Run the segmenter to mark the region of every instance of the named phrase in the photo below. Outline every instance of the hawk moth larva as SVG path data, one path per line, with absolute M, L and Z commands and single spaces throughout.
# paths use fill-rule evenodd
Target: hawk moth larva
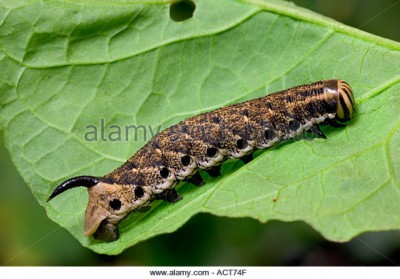
M 70 178 L 59 185 L 51 194 L 48 201 L 65 191 L 82 185 L 88 189 L 89 199 L 85 214 L 84 234 L 105 241 L 113 241 L 119 238 L 118 223 L 131 212 L 143 210 L 152 200 L 161 199 L 171 203 L 183 199 L 174 188 L 179 181 L 187 181 L 199 186 L 205 182 L 196 170 L 204 169 L 212 176 L 217 176 L 222 162 L 228 158 L 239 158 L 247 162 L 251 157 L 251 152 L 257 149 L 265 149 L 281 141 L 293 138 L 305 131 L 310 131 L 316 135 L 326 138 L 319 128 L 320 124 L 342 125 L 353 117 L 355 110 L 355 103 L 351 87 L 343 80 L 331 79 L 298 86 L 262 97 L 225 107 L 188 118 L 162 131 L 156 135 L 121 166 L 103 177 L 81 176 Z

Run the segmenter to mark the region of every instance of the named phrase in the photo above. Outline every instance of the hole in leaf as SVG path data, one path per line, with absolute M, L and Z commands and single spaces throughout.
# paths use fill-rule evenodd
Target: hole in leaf
M 192 0 L 182 0 L 171 4 L 170 9 L 170 18 L 175 21 L 178 22 L 186 20 L 192 17 L 196 7 Z

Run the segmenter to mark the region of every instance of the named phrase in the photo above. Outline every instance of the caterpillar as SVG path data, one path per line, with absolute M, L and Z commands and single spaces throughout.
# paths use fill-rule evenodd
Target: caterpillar
M 211 177 L 219 176 L 221 163 L 228 158 L 242 159 L 245 163 L 252 159 L 252 152 L 257 149 L 266 149 L 279 142 L 293 138 L 307 131 L 319 137 L 326 138 L 325 134 L 318 128 L 322 124 L 329 124 L 335 126 L 342 126 L 354 117 L 355 103 L 351 87 L 347 82 L 337 79 L 331 79 L 298 86 L 262 97 L 225 107 L 188 118 L 162 131 L 156 135 L 122 165 L 110 173 L 102 177 L 86 176 L 79 176 L 68 179 L 56 187 L 49 197 L 47 202 L 67 190 L 80 186 L 87 187 L 89 198 L 85 213 L 84 234 L 103 241 L 116 241 L 119 237 L 118 223 L 130 213 L 145 210 L 152 201 L 161 199 L 170 203 L 177 202 L 182 198 L 174 188 L 179 181 L 186 181 L 199 186 L 205 183 L 197 169 L 204 169 Z

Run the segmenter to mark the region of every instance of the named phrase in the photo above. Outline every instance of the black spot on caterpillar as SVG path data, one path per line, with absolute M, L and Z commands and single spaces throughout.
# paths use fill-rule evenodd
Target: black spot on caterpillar
M 262 97 L 222 108 L 186 119 L 164 130 L 155 136 L 129 159 L 126 163 L 103 177 L 81 176 L 68 179 L 55 188 L 47 201 L 69 189 L 80 186 L 88 187 L 89 199 L 85 214 L 84 234 L 105 241 L 113 241 L 119 238 L 118 225 L 121 220 L 130 213 L 146 210 L 150 202 L 158 198 L 173 203 L 183 198 L 173 189 L 179 181 L 187 181 L 199 186 L 205 182 L 196 170 L 204 169 L 212 176 L 217 176 L 222 162 L 228 158 L 239 158 L 246 162 L 251 160 L 251 153 L 256 149 L 264 149 L 284 140 L 293 138 L 305 131 L 309 131 L 321 137 L 327 138 L 319 128 L 320 124 L 342 125 L 353 117 L 355 110 L 355 103 L 351 88 L 345 81 L 333 79 L 319 81 L 306 85 L 298 86 Z

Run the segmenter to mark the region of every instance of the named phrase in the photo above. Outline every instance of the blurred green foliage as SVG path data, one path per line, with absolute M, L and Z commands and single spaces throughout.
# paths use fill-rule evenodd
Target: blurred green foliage
M 0 150 L 0 216 L 2 223 L 0 227 L 0 264 L 5 265 L 132 265 L 345 265 L 395 265 L 400 262 L 400 232 L 384 232 L 364 234 L 347 243 L 341 244 L 327 241 L 307 225 L 301 222 L 292 223 L 274 222 L 263 224 L 251 219 L 232 219 L 200 214 L 191 219 L 188 223 L 173 234 L 163 235 L 139 244 L 114 257 L 98 255 L 83 247 L 67 232 L 47 218 L 44 209 L 40 207 L 11 162 L 9 155 L 1 143 Z M 365 1 L 361 0 L 294 0 L 297 5 L 305 7 L 359 29 L 400 42 L 400 31 L 398 19 L 400 12 L 400 1 L 386 0 Z
M 329 0 L 292 0 L 296 5 L 304 7 L 326 16 L 332 18 L 345 24 L 385 38 L 391 39 L 396 41 L 400 41 L 399 15 L 400 13 L 400 1 L 396 0 L 374 0 L 370 1 L 356 0 L 337 0 L 333 1 Z

